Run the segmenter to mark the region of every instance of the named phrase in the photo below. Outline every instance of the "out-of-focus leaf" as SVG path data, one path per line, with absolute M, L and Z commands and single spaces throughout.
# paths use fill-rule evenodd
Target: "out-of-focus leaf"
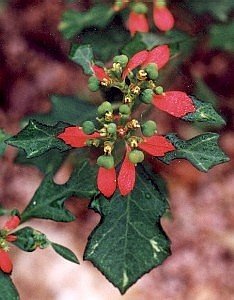
M 80 125 L 85 121 L 91 119 L 89 120 L 95 119 L 97 107 L 91 103 L 80 100 L 78 97 L 68 96 L 53 95 L 51 98 L 52 107 L 50 112 L 43 114 L 37 114 L 31 115 L 23 120 L 23 128 L 27 124 L 30 119 L 33 119 L 37 121 L 45 123 L 49 125 L 54 125 L 60 121 L 67 122 L 71 124 L 75 124 Z
M 91 45 L 94 53 L 95 59 L 105 62 L 112 58 L 116 55 L 118 55 L 123 46 L 130 40 L 130 36 L 129 32 L 125 30 L 122 26 L 110 24 L 108 27 L 103 30 L 87 30 L 82 34 L 80 35 L 80 39 L 82 44 L 87 44 Z
M 211 1 L 211 0 L 206 1 L 202 0 L 186 0 L 186 4 L 191 10 L 199 15 L 201 15 L 205 13 L 209 13 L 215 18 L 219 20 L 224 22 L 227 21 L 229 13 L 234 9 L 234 2 L 231 0 L 221 0 L 223 1 L 215 0 Z
M 210 32 L 210 46 L 213 48 L 221 49 L 221 50 L 233 52 L 234 50 L 234 22 L 227 24 L 219 24 L 213 25 L 210 29 L 209 34 Z
M 20 300 L 18 292 L 11 279 L 10 276 L 4 273 L 0 270 L 0 300 Z
M 87 28 L 94 27 L 102 29 L 105 28 L 112 19 L 115 13 L 112 8 L 108 5 L 104 4 L 98 4 L 94 6 L 89 10 L 84 12 L 80 12 L 73 10 L 67 10 L 63 15 L 61 23 L 59 24 L 59 28 L 65 38 L 69 39 L 80 33 Z
M 205 102 L 209 102 L 210 103 L 214 106 L 216 106 L 218 101 L 216 94 L 214 93 L 204 81 L 202 78 L 196 78 L 195 81 L 195 88 L 194 93 L 198 99 L 204 99 Z
M 174 44 L 179 45 L 177 44 L 183 43 L 189 40 L 191 40 L 191 37 L 181 31 L 173 30 L 174 31 L 170 31 L 166 34 L 156 33 L 137 33 L 134 37 L 122 50 L 123 53 L 130 57 L 137 52 L 145 49 L 150 50 L 156 46 L 165 44 L 170 45 Z

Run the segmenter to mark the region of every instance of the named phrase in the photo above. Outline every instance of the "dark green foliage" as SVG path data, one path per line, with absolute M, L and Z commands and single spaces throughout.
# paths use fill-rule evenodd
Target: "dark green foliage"
M 15 287 L 9 275 L 8 275 L 4 273 L 0 270 L 0 300 L 20 300 L 18 292 Z
M 143 275 L 156 266 L 161 264 L 170 253 L 169 242 L 160 224 L 160 218 L 168 207 L 167 199 L 164 187 L 158 185 L 158 177 L 139 165 L 136 185 L 132 193 L 124 198 L 116 192 L 110 201 L 102 197 L 95 200 L 91 203 L 91 208 L 98 212 L 102 217 L 101 221 L 89 238 L 88 244 L 85 253 L 84 258 L 93 262 L 96 267 L 123 293 Z
M 215 133 L 207 133 L 200 135 L 186 141 L 180 139 L 174 134 L 170 134 L 166 136 L 172 143 L 177 150 L 169 152 L 162 158 L 159 159 L 168 164 L 173 160 L 176 159 L 186 159 L 192 163 L 194 167 L 201 171 L 206 172 L 214 166 L 228 161 L 229 159 L 221 149 L 218 144 L 219 135 Z

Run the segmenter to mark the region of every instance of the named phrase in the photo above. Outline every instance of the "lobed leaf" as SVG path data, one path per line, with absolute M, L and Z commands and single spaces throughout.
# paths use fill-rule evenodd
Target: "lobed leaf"
M 53 174 L 47 174 L 43 181 L 35 193 L 33 197 L 28 205 L 22 213 L 21 217 L 21 221 L 25 221 L 31 218 L 35 218 L 50 219 L 55 221 L 68 222 L 72 221 L 76 218 L 64 207 L 65 200 L 72 196 L 91 198 L 97 193 L 95 182 L 96 172 L 96 167 L 91 167 L 88 161 L 86 161 L 81 163 L 79 167 L 75 169 L 68 182 L 62 185 L 55 184 L 53 180 Z
M 76 256 L 71 250 L 66 247 L 63 246 L 56 243 L 51 243 L 52 248 L 54 249 L 56 253 L 57 253 L 61 256 L 67 260 L 68 260 L 77 264 L 79 264 L 79 262 Z
M 1 128 L 0 130 L 0 156 L 4 154 L 6 147 L 5 141 L 8 137 L 9 139 L 9 135 L 5 133 Z
M 183 120 L 193 122 L 201 122 L 206 124 L 207 125 L 221 126 L 226 124 L 225 120 L 216 112 L 211 103 L 198 100 L 197 98 L 193 96 L 188 96 L 191 98 L 196 109 L 194 113 L 189 113 L 183 117 L 182 118 Z
M 90 236 L 84 255 L 84 260 L 89 260 L 119 289 L 122 294 L 143 275 L 162 263 L 170 253 L 169 241 L 160 224 L 160 218 L 168 207 L 167 198 L 164 189 L 160 181 L 158 186 L 158 178 L 142 166 L 137 167 L 137 176 L 136 185 L 133 191 L 130 195 L 123 197 L 117 192 L 109 202 L 104 196 L 94 200 L 91 204 L 91 208 L 100 214 L 102 218 L 99 224 Z
M 4 273 L 0 270 L 0 300 L 20 300 L 18 292 L 11 279 L 10 276 Z
M 180 139 L 174 134 L 170 134 L 166 136 L 171 142 L 175 146 L 176 150 L 169 152 L 163 157 L 159 159 L 168 165 L 173 159 L 186 159 L 190 161 L 197 169 L 201 171 L 206 172 L 214 166 L 228 161 L 229 159 L 223 151 L 219 148 L 218 141 L 219 135 L 215 133 L 206 133 L 201 135 L 200 135 L 186 141 Z
M 92 75 L 93 73 L 92 66 L 94 58 L 93 53 L 93 51 L 90 45 L 83 45 L 73 44 L 69 55 L 69 58 L 73 61 L 78 64 L 82 67 L 85 74 L 88 75 Z
M 27 126 L 16 135 L 6 140 L 7 145 L 8 144 L 22 149 L 26 152 L 27 158 L 35 157 L 43 154 L 49 150 L 54 148 L 60 151 L 65 151 L 71 148 L 56 137 L 58 134 L 64 131 L 65 128 L 69 126 L 69 124 L 63 122 L 59 122 L 53 126 L 49 126 L 38 122 L 34 120 L 30 120 Z

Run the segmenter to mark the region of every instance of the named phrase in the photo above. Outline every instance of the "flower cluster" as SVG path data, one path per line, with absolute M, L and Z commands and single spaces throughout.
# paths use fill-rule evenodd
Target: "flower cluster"
M 157 126 L 155 120 L 139 120 L 131 115 L 139 104 L 151 105 L 176 117 L 182 117 L 188 113 L 194 112 L 195 108 L 192 101 L 185 93 L 178 91 L 174 91 L 164 92 L 163 87 L 157 84 L 158 72 L 168 61 L 170 56 L 170 52 L 167 45 L 163 45 L 155 48 L 150 51 L 144 50 L 137 53 L 130 59 L 125 55 L 121 55 L 114 57 L 112 67 L 108 69 L 94 64 L 92 67 L 93 75 L 89 79 L 89 87 L 91 91 L 97 91 L 100 87 L 109 88 L 115 87 L 122 92 L 122 97 L 117 105 L 113 105 L 107 101 L 103 102 L 97 109 L 97 115 L 96 122 L 90 121 L 85 121 L 81 127 L 73 126 L 66 128 L 64 132 L 58 135 L 65 143 L 77 148 L 88 146 L 93 146 L 101 148 L 103 152 L 98 158 L 97 162 L 99 169 L 97 176 L 97 184 L 98 188 L 106 197 L 110 197 L 118 187 L 121 195 L 126 195 L 130 193 L 134 187 L 135 181 L 135 165 L 144 161 L 144 152 L 153 156 L 163 156 L 168 152 L 176 149 L 167 138 L 157 134 Z M 116 166 L 121 160 L 122 163 L 117 177 Z M 118 157 L 121 147 L 123 148 L 123 156 Z
M 127 27 L 133 36 L 137 32 L 149 32 L 149 25 L 147 17 L 148 7 L 142 2 L 135 2 L 130 4 L 130 13 L 127 22 Z M 163 31 L 167 31 L 173 28 L 174 24 L 174 18 L 170 11 L 167 7 L 165 0 L 153 0 L 153 20 L 155 25 L 159 30 Z M 123 8 L 127 5 L 127 1 L 116 1 L 114 8 L 114 10 L 119 10 Z
M 20 220 L 18 216 L 13 216 L 9 218 L 9 219 L 4 225 L 2 229 L 0 231 L 0 270 L 1 270 L 6 273 L 11 273 L 13 266 L 10 258 L 8 253 L 9 249 L 9 242 L 12 242 L 16 240 L 16 236 L 15 236 L 10 232 L 19 226 Z

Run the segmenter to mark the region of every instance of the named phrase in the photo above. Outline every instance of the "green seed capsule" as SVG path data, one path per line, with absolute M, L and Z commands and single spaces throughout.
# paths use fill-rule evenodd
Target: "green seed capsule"
M 108 123 L 107 132 L 110 134 L 115 134 L 116 132 L 117 127 L 115 123 L 110 123 L 109 125 Z
M 149 63 L 145 69 L 146 73 L 147 71 L 148 78 L 152 80 L 156 80 L 158 77 L 158 69 L 156 64 L 154 63 L 150 63 L 150 65 Z
M 98 91 L 100 86 L 99 85 L 100 82 L 99 81 L 95 76 L 91 76 L 88 81 L 88 87 L 90 91 L 94 92 Z
M 136 150 L 132 150 L 129 154 L 129 160 L 133 163 L 135 164 L 140 163 L 144 160 L 144 153 L 142 151 L 138 150 L 134 149 Z
M 157 88 L 156 86 L 155 92 L 158 94 L 162 94 L 164 91 L 162 86 L 158 86 Z
M 94 133 L 95 129 L 95 126 L 93 122 L 91 121 L 85 121 L 84 123 L 83 121 L 82 128 L 84 133 L 86 134 L 90 134 Z
M 132 8 L 135 13 L 140 14 L 146 14 L 148 10 L 147 6 L 143 3 L 141 2 L 137 2 L 139 3 L 135 3 Z
M 151 120 L 148 121 L 143 124 L 142 123 L 141 129 L 144 136 L 149 137 L 154 135 L 156 131 L 157 126 L 155 122 Z
M 128 61 L 128 57 L 125 55 L 117 55 L 119 56 L 115 56 L 113 59 L 114 64 L 115 63 L 119 63 L 122 67 L 125 67 L 127 65 Z
M 152 101 L 154 92 L 153 94 L 153 90 L 149 89 L 145 89 L 141 94 L 140 96 L 140 100 L 144 103 L 146 104 L 150 104 Z
M 99 156 L 97 160 L 97 164 L 101 167 L 103 167 L 107 169 L 110 169 L 114 167 L 114 159 L 112 155 L 101 155 L 103 156 Z
M 98 115 L 102 116 L 105 115 L 106 112 L 111 112 L 112 114 L 113 110 L 111 103 L 107 101 L 106 101 L 104 102 L 99 106 L 97 110 L 98 114 Z
M 119 111 L 120 113 L 124 115 L 129 115 L 131 111 L 130 107 L 126 104 L 122 104 L 121 106 L 120 104 Z

